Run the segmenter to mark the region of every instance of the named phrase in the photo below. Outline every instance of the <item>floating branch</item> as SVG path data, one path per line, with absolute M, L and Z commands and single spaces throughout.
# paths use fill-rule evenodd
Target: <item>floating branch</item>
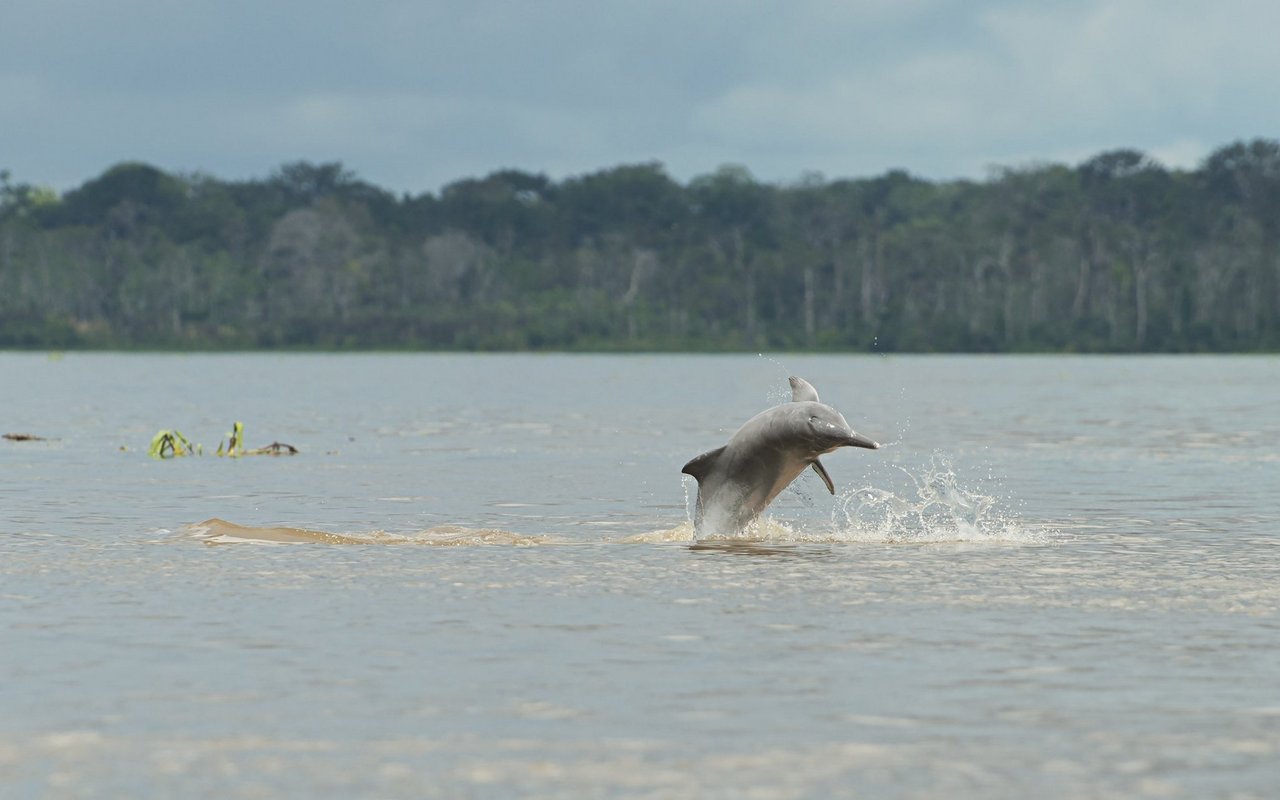
M 17 442 L 38 441 L 46 441 L 45 437 L 23 433 L 4 433 L 1 438 L 8 440 Z
M 243 444 L 244 440 L 244 425 L 237 420 L 233 425 L 232 433 L 226 434 L 229 438 L 225 445 L 220 443 L 216 455 L 235 458 L 244 456 L 265 455 L 277 456 L 286 455 L 296 455 L 300 452 L 294 446 L 276 441 L 264 447 L 246 450 Z
M 247 455 L 269 455 L 273 456 L 290 455 L 297 455 L 300 451 L 295 447 L 286 443 L 277 442 L 273 442 L 269 445 L 263 447 L 250 450 L 245 453 Z
M 152 438 L 148 453 L 152 458 L 163 459 L 203 454 L 203 448 L 198 444 L 193 445 L 183 434 L 175 430 L 161 430 Z

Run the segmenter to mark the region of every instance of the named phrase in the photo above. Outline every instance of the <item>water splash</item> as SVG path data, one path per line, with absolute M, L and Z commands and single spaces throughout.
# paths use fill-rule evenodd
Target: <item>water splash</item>
M 697 542 L 749 542 L 775 544 L 900 543 L 910 544 L 977 543 L 1040 544 L 1053 540 L 1056 531 L 1026 521 L 1010 507 L 1008 502 L 964 484 L 945 455 L 935 454 L 926 465 L 913 470 L 897 466 L 906 479 L 906 485 L 897 490 L 869 486 L 840 493 L 836 498 L 828 526 L 794 525 L 766 514 L 735 533 L 697 536 Z M 794 483 L 787 491 L 810 509 L 818 503 Z
M 651 531 L 629 535 L 618 539 L 611 539 L 607 541 L 622 544 L 655 544 L 678 543 L 690 543 L 698 541 L 692 521 L 686 521 L 672 528 L 662 528 Z
M 778 359 L 758 352 L 758 358 L 771 364 L 776 367 L 782 378 L 780 382 L 769 381 L 769 387 L 765 395 L 765 403 L 770 407 L 792 401 L 792 390 L 788 381 L 793 372 Z
M 949 460 L 941 454 L 934 454 L 929 463 L 917 473 L 898 467 L 912 484 L 903 494 L 875 487 L 865 487 L 841 494 L 833 511 L 833 526 L 840 539 L 848 541 L 925 543 L 946 542 L 988 542 L 1041 543 L 1049 540 L 1049 532 L 1026 525 L 1018 514 L 1002 505 L 996 497 L 967 487 L 962 484 Z
M 682 473 L 681 478 L 682 487 L 684 492 L 685 521 L 688 525 L 693 526 L 696 513 L 696 504 L 697 482 L 693 477 Z

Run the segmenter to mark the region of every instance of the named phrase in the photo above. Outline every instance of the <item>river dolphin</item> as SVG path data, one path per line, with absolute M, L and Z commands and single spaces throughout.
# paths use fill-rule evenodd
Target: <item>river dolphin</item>
M 833 495 L 835 486 L 818 457 L 844 446 L 878 449 L 880 444 L 853 431 L 843 416 L 832 407 L 820 402 L 816 389 L 805 380 L 792 376 L 790 380 L 793 400 L 764 411 L 749 420 L 732 436 L 727 444 L 698 456 L 684 465 L 682 472 L 694 477 L 698 483 L 695 529 L 698 535 L 732 535 L 741 531 L 760 514 L 769 503 L 810 465 Z

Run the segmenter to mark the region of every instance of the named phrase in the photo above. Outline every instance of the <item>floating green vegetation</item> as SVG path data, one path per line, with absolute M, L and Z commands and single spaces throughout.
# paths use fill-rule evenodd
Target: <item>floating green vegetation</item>
M 229 438 L 225 445 L 220 442 L 216 452 L 217 456 L 238 457 L 245 454 L 245 449 L 243 445 L 243 424 L 239 421 L 235 421 L 231 432 L 226 434 Z
M 239 458 L 245 456 L 270 455 L 268 456 L 297 455 L 300 451 L 292 445 L 275 441 L 263 447 L 251 449 L 246 449 L 244 445 L 244 424 L 237 420 L 227 435 L 227 441 L 219 443 L 216 453 L 219 457 Z M 198 444 L 193 444 L 178 430 L 160 430 L 152 439 L 148 453 L 152 458 L 163 459 L 195 455 L 203 455 L 203 447 Z
M 152 439 L 148 452 L 152 458 L 163 459 L 203 454 L 203 447 L 198 444 L 193 445 L 179 430 L 159 430 Z

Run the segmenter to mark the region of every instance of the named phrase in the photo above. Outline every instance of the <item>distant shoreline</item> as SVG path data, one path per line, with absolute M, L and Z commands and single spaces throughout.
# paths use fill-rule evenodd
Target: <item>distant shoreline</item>
M 125 163 L 65 194 L 0 178 L 0 347 L 43 349 L 604 352 L 937 352 L 998 353 L 1280 352 L 1280 141 L 1260 139 L 1221 146 L 1195 170 L 1169 170 L 1138 150 L 1105 151 L 1073 168 L 1055 163 L 997 170 L 985 181 L 930 182 L 899 170 L 868 179 L 811 180 L 787 186 L 758 182 L 745 167 L 727 166 L 681 185 L 657 163 L 623 165 L 560 181 L 511 169 L 456 182 L 437 194 L 398 196 L 362 181 L 338 164 L 288 163 L 266 180 L 238 181 L 166 173 L 145 164 Z

